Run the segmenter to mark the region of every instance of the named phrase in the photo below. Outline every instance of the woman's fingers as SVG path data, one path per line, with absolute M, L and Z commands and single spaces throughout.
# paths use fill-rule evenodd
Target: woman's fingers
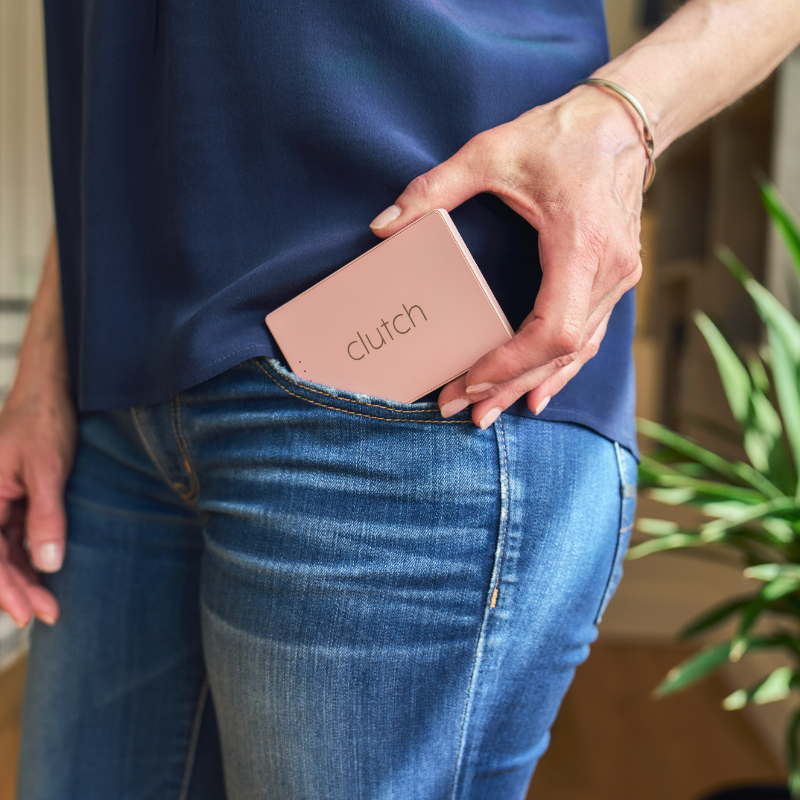
M 449 211 L 486 189 L 481 177 L 486 172 L 480 162 L 485 153 L 482 144 L 487 134 L 481 134 L 470 141 L 453 156 L 411 182 L 393 205 L 379 214 L 370 225 L 374 233 L 382 238 L 387 238 L 433 209 L 442 208 Z
M 519 378 L 495 388 L 490 395 L 473 404 L 471 410 L 472 418 L 476 425 L 484 429 L 494 422 L 497 417 L 520 397 L 527 394 L 527 407 L 537 415 L 545 409 L 551 400 L 580 370 L 589 360 L 595 356 L 605 335 L 610 317 L 610 312 L 604 318 L 589 341 L 580 351 L 575 359 L 567 365 L 559 368 L 550 368 L 552 365 L 532 370 Z M 465 376 L 461 376 L 443 389 L 439 399 L 442 416 L 448 417 L 463 410 L 469 403 L 461 400 L 465 393 Z
M 0 605 L 9 615 L 17 626 L 21 628 L 28 624 L 33 612 L 33 605 L 24 587 L 24 583 L 19 580 L 19 573 L 8 562 L 0 562 Z
M 33 562 L 37 568 L 45 572 L 54 572 L 60 569 L 63 561 L 66 532 L 66 519 L 63 504 L 63 495 L 66 478 L 64 465 L 58 458 L 42 458 L 29 461 L 26 465 L 24 477 L 28 496 L 28 506 L 26 518 L 26 531 L 28 546 Z
M 597 328 L 588 343 L 581 351 L 578 358 L 569 365 L 555 372 L 527 393 L 527 407 L 536 414 L 541 413 L 547 405 L 552 397 L 562 390 L 571 379 L 575 377 L 583 366 L 597 354 L 601 343 L 605 335 L 610 317 L 610 312 Z
M 34 615 L 39 619 L 49 625 L 54 625 L 60 615 L 60 609 L 58 603 L 53 595 L 43 587 L 34 583 L 28 583 L 26 589 L 27 596 Z M 19 579 L 24 580 L 20 572 Z

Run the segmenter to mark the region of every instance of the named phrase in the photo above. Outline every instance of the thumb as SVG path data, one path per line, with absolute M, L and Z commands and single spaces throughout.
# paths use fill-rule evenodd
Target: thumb
M 415 178 L 406 188 L 394 204 L 379 214 L 370 225 L 374 233 L 383 238 L 387 238 L 433 209 L 440 208 L 450 211 L 462 203 L 484 190 L 483 182 L 476 177 L 481 173 L 474 168 L 479 147 L 476 143 L 477 137 L 469 142 L 454 155 L 431 170 Z
M 28 505 L 26 519 L 26 531 L 29 548 L 33 562 L 43 572 L 57 572 L 63 563 L 66 528 L 66 520 L 63 501 L 64 481 L 58 469 L 48 469 L 40 467 L 39 469 L 29 470 L 25 481 L 28 494 Z

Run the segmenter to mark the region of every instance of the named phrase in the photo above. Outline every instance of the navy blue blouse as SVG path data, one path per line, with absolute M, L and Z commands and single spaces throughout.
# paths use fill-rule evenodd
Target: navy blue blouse
M 77 406 L 86 412 L 159 402 L 254 355 L 279 355 L 264 323 L 264 315 L 377 243 L 367 224 L 417 176 L 450 156 L 472 136 L 562 94 L 608 59 L 603 0 L 113 0 L 44 0 L 52 161 L 70 375 Z M 631 345 L 634 323 L 633 294 L 628 292 L 615 310 L 599 354 L 549 405 L 542 417 L 580 423 L 635 450 Z M 451 214 L 514 328 L 532 308 L 540 281 L 536 231 L 496 198 L 481 195 Z M 529 414 L 522 400 L 511 412 Z

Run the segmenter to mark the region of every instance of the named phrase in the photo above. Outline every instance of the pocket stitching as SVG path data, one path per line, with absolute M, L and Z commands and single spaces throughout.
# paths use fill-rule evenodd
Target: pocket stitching
M 180 399 L 178 394 L 171 398 L 171 408 L 172 426 L 174 437 L 183 460 L 183 463 L 188 475 L 190 484 L 186 492 L 179 492 L 185 501 L 192 505 L 197 502 L 199 491 L 199 482 L 196 473 L 192 464 L 188 446 L 183 436 L 182 423 L 180 415 Z M 177 417 L 177 429 L 176 426 L 176 415 Z
M 330 397 L 348 403 L 366 406 L 399 413 L 411 414 L 416 413 L 432 413 L 434 409 L 419 409 L 405 410 L 388 407 L 363 401 L 354 400 L 320 390 L 305 386 L 303 386 L 289 376 L 280 376 L 284 379 L 292 383 L 300 389 Z M 260 360 L 256 361 L 266 373 L 266 368 L 262 366 Z M 273 375 L 269 375 L 274 381 Z
M 132 410 L 135 420 L 135 424 L 141 439 L 152 461 L 163 477 L 179 494 L 183 495 L 188 488 L 181 482 L 177 482 L 173 481 L 159 460 L 156 456 L 144 431 L 144 427 L 141 420 L 140 413 L 140 407 L 133 407 Z
M 504 429 L 501 415 L 498 419 L 498 426 L 495 430 L 500 432 L 497 439 L 502 441 L 503 455 L 503 469 L 505 476 L 506 491 L 505 504 L 505 518 L 503 528 L 503 535 L 498 562 L 497 573 L 494 586 L 490 598 L 490 609 L 495 609 L 499 592 L 499 586 L 507 537 L 507 533 L 510 513 L 510 484 L 508 470 L 508 464 L 506 443 Z
M 434 424 L 470 424 L 472 420 L 451 420 L 447 419 L 435 420 L 423 420 L 417 419 L 411 420 L 399 418 L 383 417 L 362 413 L 321 403 L 293 392 L 284 386 L 257 360 L 256 362 L 260 369 L 283 391 L 292 396 L 314 405 L 339 412 L 367 418 L 386 421 L 415 422 Z M 423 410 L 417 411 L 407 411 L 399 410 L 368 403 L 361 403 L 361 405 L 380 408 L 398 413 L 422 413 Z M 359 405 L 359 401 L 351 400 L 330 394 L 330 397 Z M 292 381 L 299 388 L 325 395 L 325 392 L 304 387 Z M 426 413 L 432 413 L 431 409 Z

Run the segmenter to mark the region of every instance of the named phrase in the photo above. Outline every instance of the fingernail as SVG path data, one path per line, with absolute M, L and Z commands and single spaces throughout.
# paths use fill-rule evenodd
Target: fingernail
M 538 416 L 547 406 L 552 396 L 546 396 L 540 403 L 537 407 L 534 413 Z
M 392 205 L 380 214 L 370 223 L 370 227 L 374 229 L 379 229 L 387 225 L 398 218 L 402 212 L 402 209 L 396 205 Z
M 495 422 L 502 412 L 502 408 L 493 408 L 483 416 L 480 421 L 479 424 L 482 430 L 486 430 L 491 425 Z
M 43 572 L 54 572 L 60 569 L 63 561 L 63 550 L 61 545 L 57 543 L 52 542 L 41 545 L 37 550 L 36 563 Z
M 44 614 L 40 614 L 39 617 L 40 620 L 50 626 L 53 626 L 55 623 L 57 618 L 49 615 Z
M 474 384 L 466 387 L 466 393 L 471 394 L 483 392 L 488 390 L 492 388 L 495 384 L 490 382 L 481 382 L 483 383 Z
M 446 403 L 440 408 L 440 412 L 445 419 L 461 411 L 471 404 L 468 400 L 461 398 L 457 398 Z

